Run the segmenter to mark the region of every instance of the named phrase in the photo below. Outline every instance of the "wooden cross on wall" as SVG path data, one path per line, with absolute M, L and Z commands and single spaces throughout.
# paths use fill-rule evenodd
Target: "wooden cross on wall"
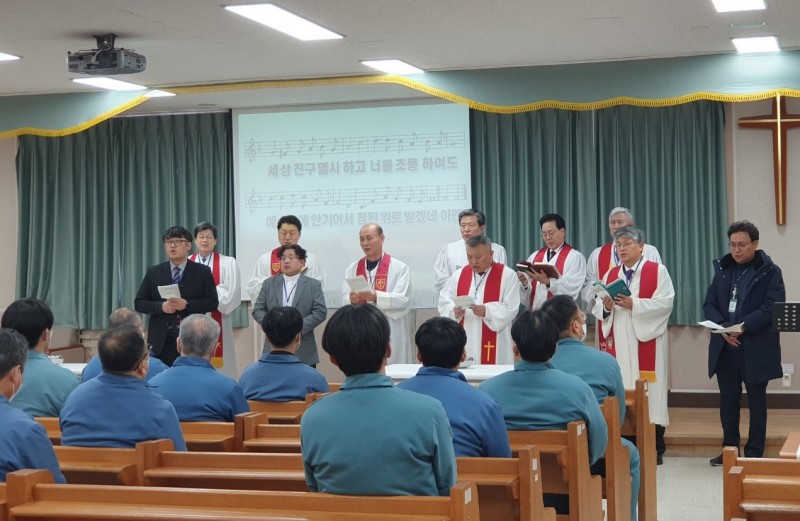
M 777 95 L 772 104 L 771 114 L 748 117 L 739 118 L 739 127 L 766 129 L 772 130 L 773 138 L 774 187 L 775 191 L 776 219 L 777 224 L 784 225 L 786 221 L 786 205 L 787 199 L 786 195 L 787 177 L 787 132 L 788 128 L 800 127 L 800 114 L 789 114 L 786 110 L 785 96 Z

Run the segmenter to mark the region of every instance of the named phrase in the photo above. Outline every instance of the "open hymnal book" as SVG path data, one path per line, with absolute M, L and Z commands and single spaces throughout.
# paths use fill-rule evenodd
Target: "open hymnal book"
M 599 282 L 594 284 L 592 287 L 594 293 L 602 298 L 609 297 L 613 299 L 617 297 L 618 295 L 631 296 L 630 290 L 624 279 L 618 279 L 607 285 L 605 285 Z
M 170 285 L 158 286 L 158 289 L 160 297 L 165 299 L 176 298 L 181 298 L 180 290 L 178 284 L 172 284 Z
M 351 278 L 347 278 L 346 281 L 352 292 L 357 293 L 368 291 L 372 289 L 367 281 L 364 277 L 358 276 Z
M 462 295 L 460 296 L 456 296 L 452 297 L 452 300 L 457 307 L 468 308 L 476 304 L 473 298 L 469 295 Z
M 741 323 L 725 327 L 718 324 L 712 321 L 706 320 L 707 321 L 698 322 L 698 324 L 713 330 L 710 332 L 719 334 L 726 333 L 741 333 L 743 330 L 743 322 Z
M 538 272 L 542 272 L 550 278 L 557 279 L 561 277 L 559 270 L 553 265 L 547 263 L 537 262 L 531 263 L 525 260 L 515 262 L 515 266 L 518 271 Z

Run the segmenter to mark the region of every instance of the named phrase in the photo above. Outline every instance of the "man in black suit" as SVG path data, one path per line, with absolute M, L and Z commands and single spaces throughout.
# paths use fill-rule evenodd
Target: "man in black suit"
M 206 266 L 188 260 L 188 254 L 192 246 L 192 236 L 188 230 L 181 226 L 172 226 L 163 234 L 162 238 L 169 261 L 150 267 L 147 271 L 138 291 L 135 301 L 136 311 L 150 315 L 148 330 L 148 341 L 152 347 L 152 354 L 170 366 L 178 356 L 176 345 L 181 319 L 196 313 L 208 313 L 218 308 L 218 299 L 216 287 L 211 270 Z M 158 286 L 165 286 L 177 283 L 180 290 L 180 297 L 165 299 L 160 296 Z

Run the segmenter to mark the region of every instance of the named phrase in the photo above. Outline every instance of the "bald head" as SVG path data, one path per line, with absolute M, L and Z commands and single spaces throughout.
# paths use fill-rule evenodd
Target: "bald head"
M 143 333 L 144 331 L 144 326 L 139 314 L 128 308 L 120 308 L 112 312 L 109 318 L 109 328 L 127 327 L 136 329 Z

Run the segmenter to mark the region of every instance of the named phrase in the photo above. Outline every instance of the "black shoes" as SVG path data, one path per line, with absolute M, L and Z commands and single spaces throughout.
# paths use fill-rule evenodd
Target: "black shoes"
M 720 455 L 716 457 L 709 460 L 709 462 L 711 466 L 722 466 L 723 464 L 723 456 L 721 453 Z
M 663 463 L 663 457 L 661 454 L 657 454 L 657 465 L 662 465 Z

